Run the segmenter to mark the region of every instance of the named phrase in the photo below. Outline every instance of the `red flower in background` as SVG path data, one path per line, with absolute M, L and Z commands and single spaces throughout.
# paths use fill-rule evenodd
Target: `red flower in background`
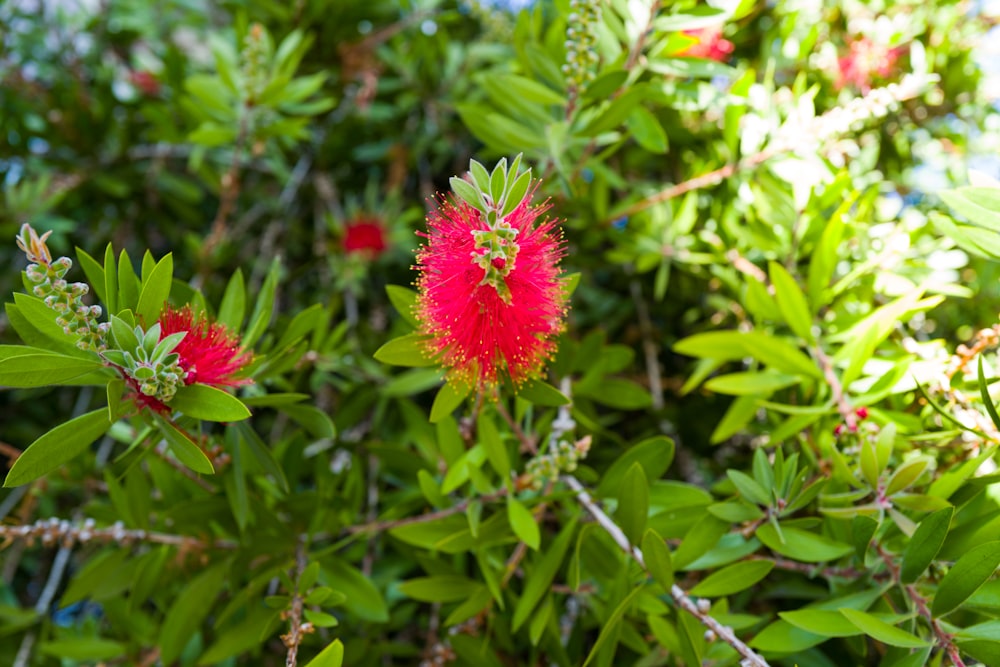
M 564 252 L 562 240 L 552 220 L 534 224 L 547 207 L 530 207 L 528 197 L 505 220 L 516 233 L 514 244 L 508 249 L 510 260 L 494 258 L 491 265 L 498 270 L 509 269 L 502 278 L 506 286 L 505 295 L 495 286 L 486 282 L 487 272 L 476 258 L 484 255 L 474 233 L 490 230 L 481 212 L 464 203 L 444 203 L 428 217 L 427 243 L 417 252 L 419 293 L 416 309 L 422 332 L 428 335 L 427 349 L 446 369 L 450 379 L 481 388 L 495 386 L 502 374 L 518 384 L 538 375 L 555 348 L 554 337 L 561 332 L 566 309 L 566 297 L 558 263 Z
M 863 36 L 849 45 L 848 53 L 838 59 L 838 70 L 834 85 L 838 90 L 848 85 L 854 86 L 866 94 L 871 88 L 873 80 L 877 77 L 882 78 L 888 77 L 892 72 L 902 52 L 902 47 L 890 48 Z
M 723 38 L 721 25 L 695 30 L 685 30 L 684 34 L 699 40 L 691 45 L 674 55 L 682 57 L 705 58 L 721 62 L 725 61 L 734 49 L 733 43 Z
M 387 247 L 387 242 L 384 230 L 379 220 L 371 218 L 360 218 L 348 222 L 345 227 L 345 231 L 343 239 L 343 250 L 349 254 L 362 254 L 372 257 L 376 257 L 384 252 Z
M 154 74 L 146 70 L 136 70 L 131 72 L 130 77 L 131 83 L 146 96 L 156 96 L 160 90 L 160 84 Z
M 252 383 L 252 379 L 236 377 L 252 359 L 252 353 L 241 348 L 237 336 L 229 332 L 225 325 L 202 318 L 198 320 L 189 306 L 180 309 L 167 305 L 158 320 L 161 327 L 161 338 L 183 331 L 188 333 L 173 350 L 179 357 L 178 364 L 186 372 L 185 384 L 199 383 L 216 386 L 234 386 Z

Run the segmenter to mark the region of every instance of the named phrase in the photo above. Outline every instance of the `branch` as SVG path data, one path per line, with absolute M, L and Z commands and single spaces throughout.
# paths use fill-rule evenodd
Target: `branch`
M 833 362 L 818 344 L 813 350 L 815 356 L 821 367 L 825 379 L 831 390 L 832 397 L 847 428 L 851 433 L 857 430 L 858 419 L 856 414 L 845 394 L 843 386 L 833 367 Z
M 288 633 L 280 637 L 288 650 L 285 663 L 286 667 L 297 667 L 297 652 L 304 635 L 311 633 L 314 629 L 311 623 L 302 623 L 304 599 L 299 586 L 303 573 L 307 565 L 306 542 L 306 534 L 299 537 L 296 548 L 294 580 L 297 586 L 292 597 L 291 606 L 287 613 L 290 628 Z
M 723 625 L 708 614 L 700 610 L 697 604 L 691 600 L 683 589 L 674 583 L 671 588 L 670 593 L 678 605 L 697 618 L 699 622 L 732 647 L 744 659 L 740 662 L 742 667 L 770 667 L 768 663 L 738 638 L 732 629 Z M 642 553 L 639 549 L 631 545 L 628 539 L 622 531 L 593 500 L 580 482 L 573 476 L 567 475 L 563 478 L 575 493 L 578 500 L 624 552 L 630 556 L 641 566 L 646 569 Z
M 933 616 L 925 598 L 919 592 L 913 584 L 903 585 L 900 579 L 900 570 L 893 560 L 893 556 L 876 542 L 875 547 L 878 554 L 889 571 L 894 581 L 900 586 L 910 599 L 920 615 L 927 621 L 938 643 L 948 656 L 954 667 L 966 667 L 958 648 L 953 641 L 953 636 L 945 631 Z
M 118 522 L 107 528 L 95 528 L 93 519 L 88 518 L 80 525 L 56 518 L 38 520 L 33 524 L 16 526 L 0 525 L 1 549 L 18 540 L 26 541 L 29 545 L 38 539 L 44 547 L 59 544 L 70 547 L 75 543 L 85 544 L 90 542 L 107 543 L 114 543 L 125 546 L 143 542 L 175 546 L 182 549 L 193 549 L 200 550 L 210 548 L 228 550 L 235 550 L 239 544 L 230 540 L 218 540 L 207 542 L 194 537 L 156 532 L 137 529 L 126 529 L 122 523 Z
M 393 520 L 388 520 L 363 524 L 349 527 L 345 530 L 350 534 L 355 534 L 373 532 L 382 532 L 403 526 L 431 521 L 463 512 L 474 499 L 483 502 L 491 502 L 507 496 L 507 488 L 505 487 L 494 493 L 463 501 L 451 507 L 420 515 Z
M 811 142 L 824 142 L 849 131 L 854 123 L 885 116 L 893 104 L 915 97 L 927 86 L 927 80 L 916 75 L 908 74 L 897 83 L 873 90 L 863 97 L 854 99 L 843 106 L 833 109 L 802 124 L 789 123 L 782 127 L 770 146 L 756 153 L 707 173 L 668 187 L 635 203 L 604 222 L 608 225 L 615 220 L 633 215 L 654 205 L 671 199 L 691 191 L 718 184 L 738 171 L 755 167 L 777 155 L 792 152 Z

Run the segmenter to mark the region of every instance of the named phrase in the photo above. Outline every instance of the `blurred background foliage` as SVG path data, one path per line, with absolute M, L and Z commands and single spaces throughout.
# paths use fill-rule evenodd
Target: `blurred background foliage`
M 686 336 L 717 329 L 786 328 L 760 289 L 771 261 L 804 276 L 830 218 L 845 220 L 829 276 L 846 280 L 837 294 L 815 293 L 814 311 L 832 341 L 879 307 L 921 285 L 927 294 L 948 297 L 901 317 L 881 355 L 893 361 L 910 342 L 943 353 L 996 321 L 1000 293 L 997 261 L 966 252 L 933 225 L 927 212 L 943 208 L 937 192 L 966 182 L 969 167 L 1000 178 L 996 2 L 831 0 L 680 2 L 531 0 L 166 0 L 9 0 L 0 7 L 0 237 L 12 240 L 22 222 L 54 231 L 50 245 L 69 255 L 74 245 L 96 255 L 108 242 L 132 255 L 175 253 L 175 275 L 203 291 L 207 304 L 219 304 L 229 275 L 241 268 L 255 294 L 276 257 L 282 266 L 272 344 L 297 313 L 319 303 L 333 335 L 318 336 L 271 388 L 310 393 L 337 425 L 337 437 L 288 436 L 285 474 L 296 491 L 272 517 L 307 518 L 318 498 L 330 505 L 312 520 L 333 532 L 372 516 L 364 495 L 371 476 L 384 488 L 382 502 L 423 507 L 414 477 L 437 377 L 422 370 L 397 373 L 370 358 L 379 345 L 405 329 L 386 295 L 386 285 L 408 285 L 424 212 L 475 157 L 488 163 L 520 152 L 543 180 L 538 195 L 562 222 L 568 250 L 564 268 L 582 274 L 552 378 L 574 377 L 575 418 L 597 437 L 586 464 L 602 471 L 633 441 L 662 433 L 677 439 L 677 461 L 667 476 L 711 488 L 728 469 L 750 466 L 751 444 L 763 443 L 784 418 L 698 386 L 722 364 L 698 366 L 671 347 Z M 372 584 L 356 575 L 350 664 L 416 660 L 426 637 L 412 634 L 417 605 L 401 596 L 364 605 Z M 78 391 L 0 391 L 0 441 L 24 445 L 46 429 L 57 409 L 69 414 L 80 399 Z M 18 519 L 71 515 L 80 507 L 111 521 L 117 510 L 69 476 L 37 489 L 37 503 Z M 6 605 L 37 596 L 47 555 L 18 552 L 4 569 Z M 374 573 L 360 540 L 342 558 L 384 590 L 415 567 L 398 543 Z M 912 91 L 893 104 L 870 102 L 849 118 L 844 105 L 911 73 Z M 18 291 L 21 259 L 12 243 L 0 245 L 0 293 Z M 913 392 L 887 398 L 886 413 L 908 412 Z M 524 656 L 521 639 L 498 637 L 496 650 Z M 17 651 L 17 632 L 0 637 L 0 662 Z M 15 343 L 14 333 L 0 314 L 0 343 Z M 181 514 L 191 532 L 219 530 Z M 280 417 L 262 430 L 286 434 Z M 827 414 L 817 425 L 831 432 L 837 420 Z M 284 655 L 271 641 L 263 655 Z M 600 7 L 590 18 L 580 5 Z

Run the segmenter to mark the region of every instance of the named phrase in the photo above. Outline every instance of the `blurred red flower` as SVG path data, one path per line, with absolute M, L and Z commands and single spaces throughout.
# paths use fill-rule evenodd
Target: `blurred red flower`
M 733 43 L 723 38 L 721 26 L 714 26 L 695 30 L 685 30 L 684 34 L 697 39 L 697 43 L 691 45 L 674 55 L 682 57 L 705 58 L 721 62 L 725 61 L 734 49 Z
M 374 258 L 383 253 L 387 247 L 387 241 L 383 227 L 379 220 L 372 218 L 359 218 L 348 222 L 345 226 L 345 232 L 343 238 L 343 250 L 349 254 L 363 254 Z

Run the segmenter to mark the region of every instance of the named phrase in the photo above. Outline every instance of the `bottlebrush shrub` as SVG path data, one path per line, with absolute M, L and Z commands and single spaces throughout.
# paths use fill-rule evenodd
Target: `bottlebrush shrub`
M 480 3 L 470 12 L 451 4 L 305 0 L 288 13 L 243 2 L 248 17 L 218 30 L 219 3 L 172 3 L 161 28 L 143 3 L 115 3 L 86 20 L 97 28 L 80 40 L 55 14 L 7 4 L 14 75 L 4 82 L 6 171 L 0 224 L 12 237 L 26 219 L 41 233 L 0 248 L 14 294 L 1 327 L 0 451 L 15 461 L 0 494 L 0 665 L 134 665 L 714 665 L 888 666 L 998 664 L 996 346 L 997 196 L 987 181 L 938 194 L 967 151 L 996 142 L 995 115 L 986 104 L 968 48 L 988 25 L 968 3 L 722 3 L 572 0 Z M 836 90 L 839 60 L 861 34 L 900 52 L 891 67 Z M 57 257 L 68 233 L 102 246 L 106 236 L 160 254 Z M 359 193 L 388 234 L 384 252 L 369 238 L 344 242 Z M 136 68 L 156 72 L 156 96 L 129 96 Z M 410 235 L 434 186 L 452 185 Z M 703 30 L 719 46 L 715 53 L 686 52 Z

